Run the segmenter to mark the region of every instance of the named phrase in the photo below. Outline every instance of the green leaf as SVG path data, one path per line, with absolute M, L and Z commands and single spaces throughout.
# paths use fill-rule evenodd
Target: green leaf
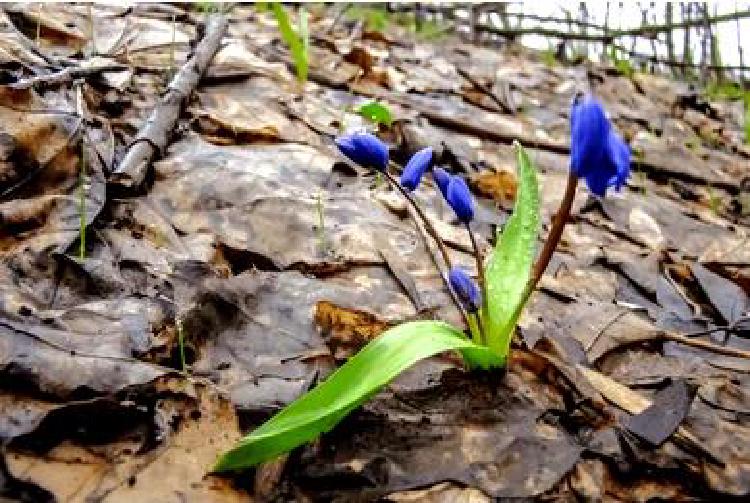
M 540 221 L 540 202 L 535 169 L 523 148 L 517 144 L 517 158 L 519 186 L 513 214 L 507 221 L 502 234 L 498 234 L 496 246 L 491 255 L 486 268 L 487 296 L 488 313 L 484 313 L 485 331 L 489 347 L 503 359 L 507 358 L 512 335 L 526 299 L 525 293 L 535 255 L 536 242 Z
M 290 23 L 289 15 L 280 3 L 274 1 L 272 8 L 274 14 L 282 37 L 290 49 L 297 73 L 299 82 L 305 82 L 307 78 L 308 63 L 309 37 L 306 12 L 303 8 L 300 13 L 300 31 L 299 36 Z
M 361 106 L 357 111 L 357 113 L 374 123 L 379 124 L 381 123 L 390 126 L 393 121 L 392 115 L 389 109 L 383 104 L 375 102 L 371 102 Z
M 348 414 L 374 395 L 384 386 L 404 370 L 419 360 L 450 350 L 470 350 L 469 358 L 499 363 L 496 356 L 490 354 L 487 348 L 475 345 L 459 331 L 446 323 L 434 321 L 416 321 L 399 325 L 385 332 L 372 341 L 321 384 L 286 407 L 242 440 L 233 448 L 221 456 L 214 467 L 214 472 L 236 470 L 249 467 L 275 457 L 309 441 L 330 430 Z

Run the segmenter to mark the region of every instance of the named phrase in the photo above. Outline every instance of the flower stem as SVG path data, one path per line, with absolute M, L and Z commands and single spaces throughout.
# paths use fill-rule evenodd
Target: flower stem
M 539 256 L 532 270 L 532 275 L 527 286 L 525 294 L 526 301 L 537 285 L 545 271 L 560 240 L 566 223 L 569 217 L 576 191 L 578 181 L 578 177 L 569 171 L 566 189 L 558 211 L 553 217 L 552 226 Z
M 412 207 L 419 217 L 423 224 L 426 231 L 433 239 L 436 243 L 443 259 L 449 271 L 452 267 L 452 262 L 448 254 L 444 244 L 430 221 L 408 191 L 402 187 L 398 181 L 391 174 L 384 170 L 384 174 L 391 184 L 396 187 Z
M 475 236 L 471 229 L 469 222 L 465 222 L 465 226 L 469 235 L 474 253 L 482 300 L 482 307 L 480 312 L 487 316 L 488 307 L 487 286 L 484 270 L 484 264 L 483 257 Z M 485 335 L 483 332 L 482 319 L 478 313 L 477 317 L 479 329 L 482 339 L 486 341 Z
M 481 328 L 481 324 L 478 312 L 473 313 L 468 313 L 466 318 L 472 338 L 473 342 L 479 345 L 484 345 L 485 343 Z
M 383 172 L 386 178 L 401 194 L 407 201 L 413 210 L 412 218 L 416 214 L 421 222 L 425 231 L 436 243 L 448 271 L 452 268 L 452 262 L 443 243 L 432 224 L 409 192 L 405 190 L 395 178 L 387 170 Z M 440 276 L 448 290 L 450 296 L 463 318 L 466 324 L 472 332 L 472 336 L 474 339 L 474 329 L 472 329 L 472 320 L 457 297 L 450 285 L 448 278 L 448 273 L 441 271 L 439 264 L 433 254 L 433 260 Z M 428 244 L 425 239 L 425 245 L 432 256 Z M 419 223 L 415 217 L 415 223 L 419 229 Z

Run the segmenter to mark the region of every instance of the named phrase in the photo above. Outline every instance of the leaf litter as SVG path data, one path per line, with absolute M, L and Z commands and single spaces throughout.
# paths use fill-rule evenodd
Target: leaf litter
M 102 64 L 124 64 L 125 70 L 87 73 L 81 86 L 86 114 L 81 118 L 73 82 L 13 86 L 68 65 L 85 65 L 91 27 L 86 8 L 48 3 L 40 12 L 6 9 L 0 31 L 2 145 L 0 169 L 0 405 L 3 446 L 0 495 L 27 501 L 249 501 L 255 493 L 263 498 L 427 500 L 505 498 L 742 498 L 750 494 L 747 360 L 664 339 L 665 330 L 716 346 L 747 350 L 748 295 L 747 214 L 730 202 L 746 189 L 748 159 L 737 139 L 741 126 L 717 104 L 708 110 L 692 107 L 681 84 L 658 76 L 605 74 L 596 89 L 618 126 L 643 154 L 634 167 L 641 172 L 618 197 L 598 203 L 579 190 L 561 246 L 525 314 L 508 372 L 483 378 L 460 371 L 448 354 L 421 362 L 330 433 L 282 460 L 264 483 L 206 475 L 217 456 L 272 413 L 293 400 L 388 326 L 429 314 L 456 323 L 459 319 L 414 225 L 370 172 L 342 165 L 331 140 L 342 128 L 363 124 L 356 107 L 375 101 L 388 107 L 394 123 L 380 126 L 398 160 L 429 144 L 452 171 L 466 172 L 479 199 L 479 233 L 485 247 L 503 223 L 515 196 L 512 140 L 525 144 L 540 170 L 543 234 L 565 186 L 568 106 L 575 90 L 589 88 L 585 67 L 547 66 L 531 51 L 477 49 L 452 36 L 429 43 L 411 41 L 391 25 L 381 37 L 341 20 L 332 33 L 312 38 L 308 82 L 301 88 L 271 16 L 240 5 L 227 13 L 231 23 L 218 51 L 142 188 L 130 195 L 107 189 L 107 181 L 168 84 L 167 71 L 186 62 L 202 16 L 179 7 L 143 6 L 126 13 L 114 6 L 94 5 L 96 48 Z M 428 210 L 459 264 L 472 264 L 469 247 L 448 210 L 432 203 Z M 336 13 L 310 8 L 309 33 L 325 33 Z M 79 259 L 81 151 L 84 156 L 85 259 Z M 685 146 L 686 137 L 709 130 L 726 132 L 722 141 Z M 188 374 L 181 375 L 177 326 L 182 326 Z M 416 195 L 437 202 L 433 186 Z M 711 207 L 708 188 L 723 204 Z

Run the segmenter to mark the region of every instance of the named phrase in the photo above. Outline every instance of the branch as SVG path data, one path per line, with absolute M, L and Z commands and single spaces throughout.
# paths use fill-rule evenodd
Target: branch
M 42 84 L 50 86 L 70 83 L 79 78 L 83 78 L 102 73 L 129 70 L 128 66 L 117 64 L 110 64 L 106 65 L 87 67 L 79 67 L 67 68 L 55 73 L 44 75 L 35 76 L 15 83 L 8 86 L 17 89 L 25 89 Z
M 168 89 L 132 142 L 126 154 L 110 178 L 110 184 L 126 191 L 132 191 L 138 188 L 143 182 L 153 157 L 163 151 L 168 144 L 170 134 L 181 113 L 183 105 L 196 87 L 217 50 L 228 25 L 226 17 L 217 13 L 208 19 L 204 38 L 197 46 L 193 55 L 175 76 L 169 85 Z

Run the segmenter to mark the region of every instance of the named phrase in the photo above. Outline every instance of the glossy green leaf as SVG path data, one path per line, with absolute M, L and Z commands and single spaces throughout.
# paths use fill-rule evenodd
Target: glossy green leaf
M 300 14 L 300 26 L 299 35 L 292 27 L 288 13 L 280 3 L 274 2 L 271 7 L 277 22 L 280 33 L 289 48 L 296 68 L 298 79 L 301 82 L 305 82 L 307 78 L 308 66 L 309 37 L 307 26 L 306 10 L 301 9 Z
M 361 106 L 357 111 L 358 114 L 377 124 L 383 124 L 390 126 L 393 121 L 392 115 L 387 106 L 377 102 L 371 102 Z
M 502 358 L 507 358 L 511 338 L 526 298 L 524 294 L 535 256 L 536 243 L 540 222 L 540 201 L 535 169 L 522 146 L 517 145 L 517 164 L 519 185 L 513 214 L 508 220 L 502 232 L 497 238 L 497 244 L 490 257 L 486 267 L 487 297 L 488 312 L 484 313 L 485 329 L 489 347 Z
M 480 363 L 498 360 L 487 348 L 475 345 L 459 331 L 446 323 L 434 321 L 416 321 L 399 325 L 387 331 L 372 341 L 321 384 L 286 407 L 238 443 L 234 448 L 223 454 L 214 467 L 215 472 L 246 468 L 275 457 L 309 441 L 330 430 L 348 414 L 370 398 L 401 372 L 419 360 L 450 350 L 469 350 L 467 357 L 476 359 Z

